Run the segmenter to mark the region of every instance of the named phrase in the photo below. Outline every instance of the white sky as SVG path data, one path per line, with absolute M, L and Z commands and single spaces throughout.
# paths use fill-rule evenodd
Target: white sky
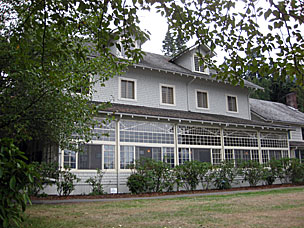
M 141 29 L 146 30 L 147 30 L 151 33 L 150 38 L 150 40 L 146 41 L 143 45 L 142 47 L 144 51 L 150 52 L 158 54 L 162 54 L 162 41 L 164 40 L 166 32 L 167 32 L 167 19 L 163 17 L 158 13 L 157 14 L 155 9 L 153 9 L 149 12 L 150 11 L 143 11 L 139 12 L 139 18 L 141 22 L 140 25 Z

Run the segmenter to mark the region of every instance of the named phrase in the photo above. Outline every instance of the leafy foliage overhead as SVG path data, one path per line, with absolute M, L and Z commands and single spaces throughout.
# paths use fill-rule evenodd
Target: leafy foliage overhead
M 0 112 L 0 136 L 13 138 L 18 142 L 26 141 L 31 139 L 40 140 L 47 138 L 53 142 L 59 143 L 62 147 L 66 147 L 72 138 L 90 139 L 91 127 L 98 123 L 93 118 L 100 108 L 104 108 L 106 104 L 98 105 L 92 103 L 93 91 L 94 86 L 98 83 L 102 86 L 107 79 L 122 72 L 130 64 L 139 61 L 143 54 L 141 50 L 135 48 L 134 40 L 144 40 L 148 38 L 147 34 L 142 32 L 138 27 L 137 6 L 120 1 L 76 0 L 57 1 L 57 0 L 22 1 L 3 0 L 0 7 Z M 110 53 L 113 47 L 126 50 L 127 59 L 119 59 Z
M 304 40 L 303 36 L 304 26 L 304 0 L 267 0 L 263 1 L 255 0 L 219 0 L 215 1 L 205 0 L 182 0 L 178 3 L 174 1 L 166 0 L 168 1 L 159 1 L 158 10 L 168 18 L 169 26 L 177 31 L 187 38 L 197 38 L 197 43 L 208 45 L 213 52 L 217 48 L 227 53 L 224 63 L 220 64 L 216 63 L 216 60 L 210 60 L 207 55 L 204 59 L 205 63 L 209 68 L 216 69 L 218 73 L 216 76 L 222 79 L 228 79 L 233 83 L 238 83 L 240 77 L 244 75 L 249 69 L 252 72 L 258 72 L 261 76 L 273 75 L 273 77 L 284 79 L 288 76 L 294 80 L 301 86 L 303 86 L 304 72 Z M 253 52 L 257 57 L 252 58 Z
M 67 0 L 63 1 L 55 0 L 2 0 L 0 8 L 0 130 L 0 136 L 13 138 L 19 142 L 34 139 L 38 140 L 47 138 L 65 148 L 74 136 L 90 140 L 90 128 L 97 124 L 93 118 L 104 105 L 99 106 L 90 102 L 93 98 L 93 89 L 97 83 L 103 85 L 108 78 L 124 72 L 127 66 L 141 59 L 143 52 L 135 47 L 134 40 L 145 40 L 149 37 L 139 29 L 137 11 L 142 9 L 149 10 L 152 6 L 157 8 L 160 13 L 167 18 L 171 31 L 187 40 L 195 38 L 197 43 L 209 46 L 212 54 L 216 47 L 228 53 L 224 62 L 220 64 L 208 54 L 202 61 L 205 66 L 218 72 L 216 76 L 220 79 L 227 79 L 234 84 L 241 83 L 239 79 L 249 71 L 263 76 L 268 75 L 278 78 L 289 78 L 296 81 L 298 85 L 303 86 L 304 68 L 303 70 L 304 41 L 303 37 L 304 5 L 303 0 L 265 0 L 263 5 L 257 0 L 182 0 L 178 2 L 171 0 L 134 0 L 130 1 L 112 0 Z M 113 47 L 124 51 L 128 59 L 119 59 L 110 53 Z

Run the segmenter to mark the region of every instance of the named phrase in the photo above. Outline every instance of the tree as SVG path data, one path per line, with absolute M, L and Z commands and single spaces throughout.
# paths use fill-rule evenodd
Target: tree
M 5 0 L 1 2 L 0 13 L 0 75 L 0 137 L 10 137 L 19 145 L 23 145 L 32 140 L 48 140 L 59 145 L 63 148 L 73 145 L 71 140 L 89 140 L 92 135 L 91 129 L 94 125 L 98 124 L 94 118 L 106 104 L 96 104 L 91 102 L 93 93 L 93 86 L 97 83 L 103 84 L 108 78 L 121 73 L 128 65 L 138 61 L 142 55 L 142 51 L 135 48 L 133 40 L 145 40 L 149 37 L 139 29 L 136 13 L 137 7 L 118 1 L 97 1 L 74 0 L 60 1 L 55 0 L 29 1 L 24 0 L 20 1 Z M 119 49 L 124 48 L 129 59 L 119 59 L 111 54 L 111 49 L 115 44 Z M 115 42 L 121 38 L 121 43 Z
M 121 73 L 128 65 L 138 61 L 142 56 L 142 51 L 135 48 L 134 40 L 145 40 L 148 36 L 139 29 L 136 13 L 137 7 L 118 0 L 113 1 L 85 0 L 23 0 L 19 1 L 9 0 L 2 0 L 0 6 L 0 139 L 1 151 L 0 162 L 1 202 L 0 227 L 12 227 L 13 223 L 19 226 L 22 218 L 21 212 L 25 210 L 28 199 L 27 189 L 33 182 L 32 166 L 28 166 L 25 162 L 26 158 L 20 150 L 25 150 L 30 141 L 49 141 L 57 144 L 62 148 L 75 148 L 75 144 L 81 140 L 89 141 L 92 136 L 91 128 L 100 123 L 94 119 L 100 109 L 108 104 L 97 104 L 92 102 L 94 85 L 98 83 L 102 85 L 108 78 Z M 120 59 L 110 53 L 113 46 L 124 50 L 128 59 Z M 12 155 L 9 161 L 7 154 Z
M 162 49 L 163 48 L 162 53 L 163 51 L 164 55 L 172 57 L 183 51 L 187 48 L 186 44 L 187 40 L 183 38 L 180 34 L 172 34 L 171 30 L 170 32 L 170 27 L 168 27 L 167 34 L 166 32 L 165 38 L 162 43 L 163 43 Z M 174 37 L 175 35 L 176 37 L 176 38 Z
M 258 0 L 232 1 L 184 0 L 179 3 L 172 0 L 159 1 L 155 0 L 150 1 L 135 0 L 131 2 L 117 0 L 111 1 L 87 0 L 71 0 L 61 1 L 53 0 L 25 1 L 3 0 L 0 9 L 0 61 L 0 118 L 0 137 L 10 137 L 19 143 L 34 139 L 39 140 L 49 139 L 64 148 L 71 144 L 72 138 L 90 140 L 91 127 L 97 124 L 93 118 L 105 104 L 97 105 L 92 103 L 92 89 L 95 83 L 103 84 L 108 78 L 121 73 L 127 66 L 136 62 L 142 57 L 143 51 L 136 49 L 133 41 L 147 39 L 147 34 L 141 32 L 138 26 L 139 19 L 135 13 L 140 9 L 149 10 L 152 5 L 157 7 L 159 12 L 167 18 L 171 34 L 175 38 L 179 37 L 188 40 L 195 37 L 198 44 L 208 45 L 212 53 L 217 46 L 227 52 L 225 63 L 218 63 L 208 54 L 200 61 L 209 68 L 217 71 L 216 77 L 222 80 L 226 79 L 235 84 L 244 82 L 240 80 L 248 70 L 264 77 L 271 74 L 275 78 L 288 76 L 291 81 L 295 80 L 299 86 L 303 86 L 303 72 L 304 40 L 301 32 L 304 18 L 303 1 L 267 0 L 268 5 L 258 6 Z M 110 53 L 113 46 L 125 50 L 128 59 L 119 59 Z M 262 18 L 269 29 L 264 33 L 259 22 Z M 259 58 L 251 58 L 253 52 Z M 243 10 L 235 8 L 243 5 Z
M 179 4 L 173 0 L 134 0 L 130 1 L 112 0 L 64 0 L 1 0 L 0 9 L 0 138 L 13 138 L 13 144 L 21 145 L 31 140 L 49 140 L 64 148 L 72 146 L 71 142 L 82 139 L 88 141 L 92 137 L 91 128 L 98 123 L 93 118 L 104 105 L 92 103 L 93 86 L 97 83 L 103 84 L 108 78 L 121 73 L 130 65 L 139 61 L 143 54 L 141 50 L 135 48 L 134 40 L 143 40 L 149 37 L 138 28 L 139 19 L 135 12 L 140 9 L 148 10 L 155 4 L 159 12 L 167 18 L 172 33 L 188 40 L 195 37 L 198 44 L 208 45 L 212 53 L 218 47 L 227 52 L 226 63 L 219 64 L 208 54 L 201 60 L 206 67 L 217 71 L 216 77 L 223 80 L 227 79 L 234 84 L 244 84 L 240 80 L 246 71 L 257 72 L 262 76 L 271 75 L 277 78 L 287 76 L 296 81 L 299 86 L 303 86 L 304 71 L 303 67 L 304 45 L 303 32 L 304 12 L 304 0 L 265 0 L 269 5 L 257 6 L 258 0 L 241 0 L 237 1 L 225 0 L 181 0 Z M 124 49 L 128 59 L 120 59 L 111 54 L 111 48 L 116 46 L 119 50 Z M 263 32 L 259 23 L 259 18 L 264 18 L 268 27 L 268 32 Z M 251 53 L 255 53 L 261 58 L 249 58 Z M 244 7 L 242 11 L 235 9 L 242 4 Z
M 197 38 L 197 44 L 209 45 L 212 53 L 217 48 L 227 53 L 226 60 L 224 63 L 219 63 L 215 60 L 211 60 L 211 55 L 206 55 L 203 60 L 204 65 L 208 65 L 208 68 L 216 70 L 218 79 L 226 79 L 234 84 L 243 83 L 240 79 L 249 69 L 252 72 L 257 72 L 263 77 L 268 75 L 272 75 L 276 78 L 282 78 L 286 76 L 295 80 L 298 85 L 303 86 L 304 76 L 304 39 L 302 34 L 304 18 L 304 0 L 267 0 L 262 3 L 257 0 L 244 0 L 240 1 L 222 0 L 215 1 L 203 0 L 184 0 L 179 3 L 170 0 L 161 2 L 158 11 L 167 17 L 169 25 L 172 30 L 182 34 L 186 39 Z M 252 53 L 256 54 L 261 58 L 251 58 Z

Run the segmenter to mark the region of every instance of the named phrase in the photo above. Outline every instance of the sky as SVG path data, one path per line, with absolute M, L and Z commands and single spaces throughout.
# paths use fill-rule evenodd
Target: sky
M 158 54 L 162 54 L 162 41 L 164 40 L 166 32 L 167 32 L 167 20 L 159 14 L 158 13 L 157 14 L 155 9 L 152 9 L 151 12 L 147 11 L 143 11 L 139 12 L 139 18 L 141 22 L 140 25 L 141 29 L 146 30 L 147 30 L 151 33 L 150 38 L 150 40 L 146 41 L 143 45 L 142 47 L 144 51 L 150 52 Z

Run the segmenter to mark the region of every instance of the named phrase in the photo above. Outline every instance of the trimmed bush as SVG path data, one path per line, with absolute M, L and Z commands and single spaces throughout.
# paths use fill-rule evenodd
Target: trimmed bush
M 199 179 L 202 185 L 203 189 L 209 190 L 208 189 L 210 184 L 214 178 L 215 174 L 213 171 L 213 167 L 211 163 L 205 162 L 200 162 L 199 169 Z
M 259 181 L 263 180 L 263 176 L 264 174 L 262 165 L 255 161 L 248 161 L 241 163 L 241 166 L 239 166 L 243 169 L 241 171 L 244 177 L 244 180 L 249 182 L 250 187 L 251 186 L 255 186 L 257 185 Z
M 181 165 L 180 166 L 181 172 L 181 177 L 187 190 L 195 190 L 197 186 L 199 183 L 199 178 L 201 162 L 197 161 L 188 161 Z
M 295 184 L 299 184 L 304 183 L 304 164 L 302 163 L 300 163 L 299 159 L 290 159 L 290 164 L 288 168 L 289 180 L 290 178 L 291 183 Z
M 219 189 L 229 189 L 232 187 L 232 183 L 236 181 L 235 180 L 236 177 L 239 173 L 239 168 L 235 167 L 233 162 L 229 161 L 222 161 L 220 165 L 216 166 L 216 168 L 214 171 L 214 178 L 213 182 L 216 188 Z
M 174 179 L 170 170 L 170 166 L 166 163 L 160 161 L 156 161 L 151 159 L 142 159 L 137 161 L 134 167 L 133 175 L 132 173 L 128 179 L 127 185 L 132 193 L 155 192 L 162 192 L 165 190 L 173 190 L 173 183 L 172 182 Z M 135 189 L 138 188 L 138 190 Z

